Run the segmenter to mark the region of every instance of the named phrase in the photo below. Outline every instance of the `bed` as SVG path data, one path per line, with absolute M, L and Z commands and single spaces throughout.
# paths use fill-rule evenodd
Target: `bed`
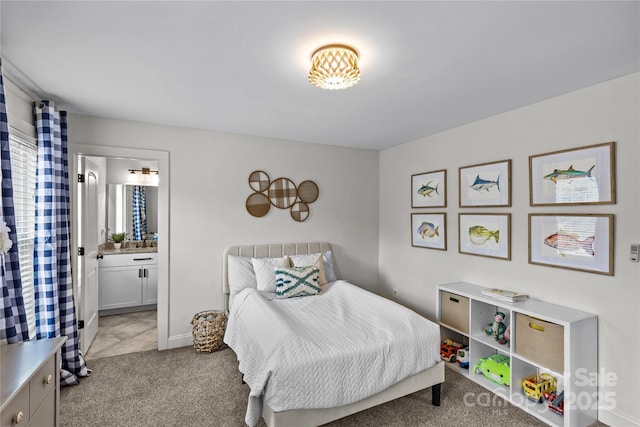
M 439 327 L 398 304 L 362 289 L 348 282 L 336 279 L 333 271 L 331 246 L 328 242 L 272 244 L 228 247 L 224 254 L 223 267 L 223 290 L 229 315 L 225 341 L 236 353 L 244 380 L 251 388 L 245 421 L 249 425 L 255 425 L 261 416 L 268 426 L 318 426 L 426 388 L 432 387 L 432 405 L 440 406 L 440 386 L 444 379 L 444 365 L 439 356 Z M 322 254 L 319 263 L 327 282 L 316 296 L 281 299 L 245 284 L 238 286 L 241 280 L 252 274 L 260 280 L 259 265 L 283 258 L 300 260 L 311 254 Z M 252 269 L 249 260 L 259 263 Z

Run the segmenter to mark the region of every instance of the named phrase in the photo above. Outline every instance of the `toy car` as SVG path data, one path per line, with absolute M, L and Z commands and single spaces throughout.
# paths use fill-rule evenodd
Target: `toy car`
M 469 349 L 470 348 L 466 347 L 458 350 L 456 354 L 456 358 L 459 365 L 462 368 L 468 369 L 469 365 L 469 361 L 468 354 Z
M 508 386 L 510 385 L 510 364 L 509 357 L 497 353 L 487 357 L 480 358 L 474 367 L 473 371 L 476 373 L 480 373 L 484 374 L 486 378 L 498 384 L 502 384 Z
M 523 380 L 522 384 L 524 393 L 531 400 L 536 401 L 541 404 L 544 396 L 553 393 L 557 390 L 557 382 L 556 378 L 549 374 L 545 373 L 541 373 L 540 375 L 534 375 Z
M 564 390 L 558 394 L 554 393 L 555 392 L 549 393 L 545 393 L 545 397 L 548 401 L 548 408 L 553 411 L 561 415 L 565 414 L 564 413 L 563 405 L 564 397 Z
M 449 339 L 445 339 L 441 345 L 440 352 L 442 359 L 451 362 L 451 363 L 456 362 L 456 355 L 457 351 L 464 347 L 463 345 Z

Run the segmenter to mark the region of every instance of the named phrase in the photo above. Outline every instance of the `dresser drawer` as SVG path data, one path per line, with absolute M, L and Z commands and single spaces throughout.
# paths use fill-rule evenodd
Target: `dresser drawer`
M 36 412 L 49 392 L 55 388 L 56 386 L 55 358 L 49 358 L 36 372 L 30 382 L 30 406 L 32 415 Z
M 15 426 L 20 426 L 27 425 L 30 420 L 29 395 L 29 386 L 24 386 L 2 411 L 0 415 L 0 426 L 4 427 Z M 18 414 L 22 414 L 21 419 L 19 424 L 16 424 Z
M 55 404 L 56 394 L 55 392 L 51 392 L 45 399 L 40 406 L 36 412 L 32 414 L 30 427 L 54 427 L 57 425 L 56 420 L 56 408 Z

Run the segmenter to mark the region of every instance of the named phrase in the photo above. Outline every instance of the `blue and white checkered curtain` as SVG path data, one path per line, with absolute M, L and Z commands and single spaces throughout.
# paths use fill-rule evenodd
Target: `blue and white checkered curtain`
M 62 361 L 61 384 L 65 385 L 78 384 L 78 376 L 86 376 L 90 374 L 78 348 L 78 336 L 74 303 L 70 260 L 70 216 L 66 112 L 57 112 L 53 103 L 45 100 L 34 106 L 34 110 L 38 139 L 38 151 L 36 185 L 36 217 L 34 257 L 36 334 L 38 339 L 51 338 L 65 335 L 68 339 L 62 348 Z
M 8 124 L 0 58 L 0 132 L 2 196 L 0 201 L 2 221 L 9 227 L 9 237 L 13 245 L 6 254 L 0 254 L 1 297 L 2 305 L 0 312 L 0 341 L 11 343 L 29 340 L 27 319 L 23 301 L 15 218 L 9 140 Z
M 144 186 L 133 186 L 133 227 L 135 240 L 140 240 L 144 239 L 147 233 L 146 212 L 146 199 Z

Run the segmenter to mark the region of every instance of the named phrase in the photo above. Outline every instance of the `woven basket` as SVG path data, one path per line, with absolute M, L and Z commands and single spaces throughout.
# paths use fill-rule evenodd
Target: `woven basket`
M 225 330 L 226 316 L 224 312 L 216 311 L 204 311 L 195 314 L 192 319 L 193 330 L 192 332 L 194 349 L 198 352 L 209 352 L 217 351 L 221 346 Z

